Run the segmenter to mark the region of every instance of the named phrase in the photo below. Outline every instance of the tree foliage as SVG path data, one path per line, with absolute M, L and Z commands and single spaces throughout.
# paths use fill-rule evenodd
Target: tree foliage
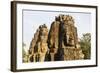
M 83 34 L 82 38 L 80 40 L 81 49 L 82 49 L 84 55 L 84 59 L 90 59 L 91 55 L 91 34 L 90 33 L 87 33 Z
M 21 44 L 23 45 L 22 52 L 22 58 L 24 59 L 22 59 L 24 63 L 28 62 L 28 58 L 27 54 L 25 50 L 26 44 L 24 43 Z

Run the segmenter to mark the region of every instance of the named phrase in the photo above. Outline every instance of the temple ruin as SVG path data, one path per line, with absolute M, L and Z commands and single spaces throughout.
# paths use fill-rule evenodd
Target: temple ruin
M 80 46 L 78 42 L 78 38 L 77 29 L 75 26 L 75 21 L 73 17 L 69 15 L 64 15 L 60 14 L 60 15 L 55 17 L 55 19 L 51 24 L 50 30 L 49 31 L 47 27 L 44 23 L 44 25 L 40 25 L 35 34 L 34 35 L 34 36 L 30 44 L 29 50 L 29 54 L 28 61 L 31 62 L 36 62 L 51 61 L 62 61 L 73 60 L 77 60 L 84 59 L 84 54 L 82 52 L 82 48 L 81 50 Z

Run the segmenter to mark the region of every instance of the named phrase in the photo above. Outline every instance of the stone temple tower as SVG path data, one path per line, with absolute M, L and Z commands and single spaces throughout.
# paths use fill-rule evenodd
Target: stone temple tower
M 56 17 L 55 18 L 55 22 L 54 20 L 52 24 L 51 25 L 51 26 L 48 37 L 49 37 L 48 40 L 48 46 L 50 50 L 51 59 L 52 61 L 57 60 L 75 60 L 82 59 L 84 58 L 84 54 L 83 54 L 79 44 L 78 43 L 77 27 L 76 29 L 75 24 L 73 17 L 69 15 L 60 15 Z

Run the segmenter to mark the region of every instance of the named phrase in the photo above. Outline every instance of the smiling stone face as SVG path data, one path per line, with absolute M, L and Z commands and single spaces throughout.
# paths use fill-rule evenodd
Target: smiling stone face
M 40 33 L 39 31 L 40 34 L 39 35 L 40 41 L 45 42 L 47 42 L 48 36 L 48 30 L 46 26 L 47 25 L 43 25 L 40 29 Z
M 73 33 L 78 33 L 73 29 L 75 29 L 74 22 L 74 18 L 73 20 L 72 16 L 66 15 L 67 16 L 64 15 L 62 16 L 64 20 L 63 21 L 61 25 L 62 32 L 61 30 L 62 33 L 60 34 L 62 35 L 61 39 L 62 37 L 63 47 L 70 46 L 75 46 L 75 41 L 76 43 L 75 37 L 78 37 Z

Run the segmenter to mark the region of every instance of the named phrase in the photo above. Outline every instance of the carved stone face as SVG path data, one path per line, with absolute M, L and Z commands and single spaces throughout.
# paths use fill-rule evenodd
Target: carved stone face
M 73 34 L 71 29 L 70 31 L 70 26 L 65 24 L 63 24 L 63 34 L 62 32 L 63 36 L 64 39 L 63 40 L 65 46 L 72 45 L 70 46 L 74 46 L 74 38 L 73 40 L 74 36 L 72 36 Z
M 42 28 L 40 32 L 40 41 L 46 42 L 48 37 L 48 32 L 47 28 Z

